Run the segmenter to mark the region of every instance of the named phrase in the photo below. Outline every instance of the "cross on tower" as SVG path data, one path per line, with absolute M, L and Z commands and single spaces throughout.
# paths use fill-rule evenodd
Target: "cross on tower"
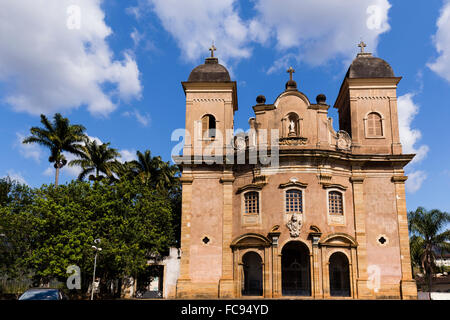
M 295 73 L 295 71 L 292 67 L 291 65 L 287 71 L 288 74 L 289 72 L 290 76 L 290 81 L 294 80 L 293 79 L 293 75 L 291 74 Z
M 214 45 L 214 42 L 211 47 L 210 46 L 209 51 L 211 51 L 211 57 L 214 57 L 214 51 L 218 50 L 217 49 Z
M 358 47 L 360 47 L 361 51 L 361 53 L 364 53 L 364 49 L 366 46 L 366 44 L 361 40 L 359 44 L 358 43 Z

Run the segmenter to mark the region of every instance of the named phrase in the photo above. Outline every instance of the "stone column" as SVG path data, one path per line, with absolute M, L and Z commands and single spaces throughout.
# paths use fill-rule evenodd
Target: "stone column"
M 314 298 L 323 298 L 322 277 L 321 266 L 320 251 L 318 244 L 320 237 L 320 235 L 317 236 L 313 235 L 311 236 L 312 240 L 312 251 L 313 279 L 313 283 L 312 294 Z
M 351 284 L 351 295 L 353 299 L 357 298 L 357 265 L 356 260 L 357 262 L 356 252 L 356 248 L 352 247 L 350 251 L 351 255 L 351 263 L 349 267 L 350 268 Z
M 278 286 L 278 279 L 280 275 L 278 273 L 278 240 L 281 233 L 279 232 L 273 232 L 273 231 L 268 234 L 269 237 L 272 241 L 271 252 L 270 257 L 271 255 L 271 267 L 270 271 L 271 275 L 271 296 L 274 297 L 278 297 L 280 296 L 279 291 L 280 293 L 280 290 Z
M 409 236 L 405 195 L 405 182 L 408 177 L 402 175 L 400 176 L 393 176 L 391 181 L 395 184 L 396 207 L 397 211 L 398 225 L 399 240 L 401 263 L 401 270 L 402 276 L 400 284 L 402 299 L 417 299 L 417 289 L 415 281 L 412 277 L 411 263 L 409 241 Z
M 358 271 L 357 280 L 357 295 L 359 299 L 367 299 L 372 297 L 371 293 L 367 285 L 367 250 L 366 227 L 366 222 L 365 224 L 366 216 L 364 202 L 364 189 L 363 187 L 364 177 L 360 175 L 353 175 L 350 179 L 353 186 L 353 203 L 354 211 L 356 240 L 358 244 L 357 253 L 357 267 Z
M 322 263 L 323 286 L 323 297 L 326 298 L 330 298 L 329 273 L 329 262 L 327 258 L 328 252 L 328 248 L 326 247 L 321 247 Z
M 272 267 L 271 260 L 270 247 L 265 247 L 264 250 L 264 271 L 263 276 L 264 278 L 263 295 L 266 298 L 272 298 L 272 292 L 271 271 Z
M 276 273 L 277 281 L 276 279 L 277 292 L 274 298 L 283 296 L 282 295 L 282 266 L 281 259 L 282 261 L 282 256 L 278 249 L 277 250 L 278 253 L 276 257 L 275 256 L 276 262 Z
M 233 185 L 234 177 L 232 172 L 224 172 L 224 174 L 220 181 L 223 185 L 223 218 L 222 222 L 223 226 L 222 241 L 222 276 L 219 283 L 219 298 L 233 298 L 233 254 L 230 246 L 232 241 L 232 207 Z
M 177 298 L 187 298 L 190 293 L 190 242 L 191 244 L 190 238 L 192 207 L 192 184 L 194 179 L 192 175 L 188 174 L 188 175 L 183 174 L 181 178 L 182 188 L 182 210 L 181 233 L 181 250 L 180 271 L 180 275 L 177 282 L 176 294 Z
M 236 298 L 240 296 L 239 293 L 240 288 L 239 269 L 240 268 L 239 261 L 239 250 L 235 249 L 234 251 L 233 249 L 233 275 L 234 297 L 236 297 Z

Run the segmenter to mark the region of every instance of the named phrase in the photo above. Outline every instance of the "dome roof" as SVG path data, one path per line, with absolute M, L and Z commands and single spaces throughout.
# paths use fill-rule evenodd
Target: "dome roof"
M 350 66 L 346 74 L 346 78 L 378 78 L 395 77 L 394 72 L 391 66 L 384 60 L 380 58 L 374 57 L 369 53 L 359 53 Z
M 189 82 L 227 82 L 231 81 L 230 76 L 226 68 L 222 65 L 218 63 L 218 59 L 214 57 L 210 57 L 205 59 L 205 63 L 194 68 L 191 72 L 188 79 Z

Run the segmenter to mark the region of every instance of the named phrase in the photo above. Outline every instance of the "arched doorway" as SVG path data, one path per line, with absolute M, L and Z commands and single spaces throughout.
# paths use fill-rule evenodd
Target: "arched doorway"
M 244 254 L 242 259 L 243 265 L 244 276 L 243 281 L 242 295 L 259 296 L 263 295 L 263 283 L 262 264 L 262 260 L 260 256 L 255 252 L 251 251 Z
M 310 260 L 308 247 L 304 244 L 298 241 L 291 241 L 284 246 L 282 250 L 282 256 L 281 260 L 282 266 L 282 295 L 301 296 L 310 296 L 311 294 Z
M 350 284 L 349 263 L 346 255 L 340 252 L 336 252 L 331 255 L 329 261 L 329 268 L 330 290 L 330 296 L 350 297 Z

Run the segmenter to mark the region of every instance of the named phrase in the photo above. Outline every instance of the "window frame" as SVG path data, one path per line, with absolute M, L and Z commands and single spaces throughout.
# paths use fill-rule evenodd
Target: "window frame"
M 386 137 L 385 134 L 385 118 L 381 112 L 372 110 L 367 113 L 366 114 L 363 120 L 364 120 L 364 124 L 365 138 L 368 139 L 383 139 Z M 379 116 L 380 117 L 381 127 L 381 135 L 370 135 L 369 132 L 369 115 L 371 114 L 375 114 Z
M 206 141 L 208 141 L 215 140 L 217 135 L 216 133 L 217 131 L 217 126 L 218 122 L 216 118 L 213 114 L 208 113 L 203 115 L 200 120 L 201 126 L 201 140 Z M 210 126 L 212 119 L 214 120 L 214 124 L 215 126 L 214 131 L 214 135 L 211 135 Z M 207 129 L 204 129 L 203 126 L 203 122 L 204 118 L 207 118 Z M 204 134 L 206 130 L 208 133 L 208 134 L 205 138 Z
M 245 216 L 260 216 L 261 214 L 261 191 L 259 190 L 251 189 L 242 193 L 242 215 Z M 246 195 L 250 193 L 256 193 L 258 196 L 258 212 L 256 213 L 247 213 L 246 210 Z
M 305 211 L 305 190 L 304 188 L 294 187 L 289 187 L 285 189 L 283 195 L 283 199 L 284 213 L 287 214 L 293 214 L 304 215 Z M 301 205 L 302 209 L 301 212 L 298 212 L 288 211 L 286 206 L 287 194 L 290 191 L 297 191 L 301 193 Z
M 342 190 L 338 188 L 328 188 L 326 194 L 327 212 L 327 216 L 328 224 L 331 225 L 339 225 L 341 226 L 346 224 L 346 217 L 345 196 L 345 191 Z M 337 192 L 341 194 L 342 198 L 342 214 L 338 214 L 332 213 L 330 211 L 330 193 L 333 192 Z

